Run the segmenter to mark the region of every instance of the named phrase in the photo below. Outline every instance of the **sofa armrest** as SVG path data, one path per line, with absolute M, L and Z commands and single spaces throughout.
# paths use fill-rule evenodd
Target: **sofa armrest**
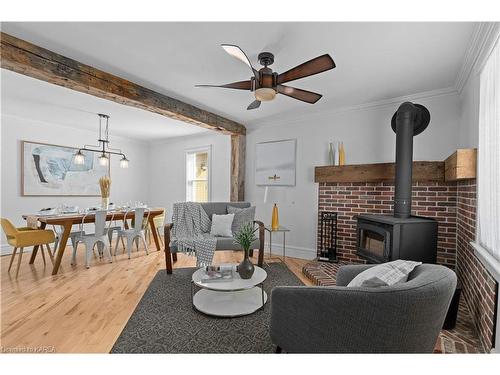
M 258 262 L 258 266 L 261 267 L 263 266 L 264 249 L 265 235 L 265 227 L 262 221 L 254 220 L 254 224 L 258 224 L 259 234 L 259 249 Z
M 173 229 L 173 225 L 172 223 L 168 223 L 164 225 L 164 239 L 165 253 L 166 269 L 168 274 L 172 274 L 172 255 L 170 249 L 170 234 L 172 227 Z
M 346 286 L 360 273 L 374 266 L 375 265 L 345 265 L 340 267 L 337 273 L 336 278 L 336 286 Z

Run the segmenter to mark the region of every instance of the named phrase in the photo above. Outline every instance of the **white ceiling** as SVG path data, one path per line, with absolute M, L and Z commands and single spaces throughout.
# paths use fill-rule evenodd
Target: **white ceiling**
M 71 127 L 90 130 L 98 132 L 98 118 L 97 113 L 103 113 L 109 115 L 110 133 L 122 136 L 144 141 L 196 134 L 208 130 L 189 124 L 139 109 L 130 107 L 82 93 L 2 69 L 1 74 L 1 94 L 2 114 Z
M 282 23 L 60 23 L 46 22 L 42 23 L 2 23 L 3 31 L 163 93 L 188 102 L 245 124 L 256 124 L 270 119 L 326 111 L 428 91 L 453 87 L 471 39 L 476 23 Z M 275 54 L 275 63 L 270 67 L 279 73 L 324 53 L 330 53 L 338 67 L 324 73 L 287 84 L 323 94 L 323 98 L 315 106 L 281 96 L 271 103 L 263 103 L 259 109 L 247 112 L 246 107 L 253 99 L 251 92 L 236 90 L 194 88 L 198 83 L 219 84 L 248 79 L 250 73 L 245 65 L 226 54 L 220 46 L 221 42 L 237 44 L 246 52 L 254 66 L 258 67 L 257 54 L 265 50 Z M 146 127 L 130 131 L 143 132 Z

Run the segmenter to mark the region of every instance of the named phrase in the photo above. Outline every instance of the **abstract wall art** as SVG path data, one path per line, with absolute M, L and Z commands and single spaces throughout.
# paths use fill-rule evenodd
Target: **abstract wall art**
M 96 153 L 83 151 L 86 162 L 82 165 L 74 165 L 73 158 L 77 150 L 76 148 L 26 141 L 21 141 L 22 163 L 21 177 L 21 195 L 26 196 L 100 196 L 99 178 L 109 174 L 109 166 L 100 166 L 97 159 L 99 155 Z

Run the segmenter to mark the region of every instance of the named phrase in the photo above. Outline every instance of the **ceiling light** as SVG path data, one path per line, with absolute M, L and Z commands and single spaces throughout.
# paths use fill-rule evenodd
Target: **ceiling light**
M 105 153 L 102 153 L 101 157 L 100 155 L 98 159 L 100 165 L 103 166 L 107 166 L 109 162 L 109 158 L 107 157 Z
M 255 98 L 260 101 L 270 101 L 274 99 L 276 95 L 276 91 L 274 89 L 270 88 L 259 88 L 255 90 Z
M 109 116 L 104 114 L 98 114 L 99 118 L 99 132 L 98 145 L 86 145 L 77 152 L 74 156 L 74 163 L 77 165 L 81 165 L 85 163 L 85 155 L 81 152 L 84 151 L 93 152 L 102 154 L 98 157 L 98 161 L 101 166 L 108 166 L 111 154 L 123 156 L 120 160 L 120 168 L 128 168 L 129 161 L 121 150 L 110 147 L 109 132 Z M 103 121 L 104 123 L 104 129 L 103 126 Z
M 123 168 L 128 168 L 129 166 L 129 161 L 124 155 L 120 161 L 120 167 Z
M 74 157 L 74 164 L 77 165 L 83 165 L 85 162 L 85 155 L 80 151 L 82 150 L 78 150 Z

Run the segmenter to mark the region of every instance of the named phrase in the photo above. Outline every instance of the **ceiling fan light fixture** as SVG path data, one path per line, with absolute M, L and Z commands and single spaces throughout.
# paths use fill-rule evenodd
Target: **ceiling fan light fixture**
M 255 90 L 255 98 L 260 101 L 270 101 L 274 99 L 276 95 L 276 91 L 272 88 L 259 88 Z

